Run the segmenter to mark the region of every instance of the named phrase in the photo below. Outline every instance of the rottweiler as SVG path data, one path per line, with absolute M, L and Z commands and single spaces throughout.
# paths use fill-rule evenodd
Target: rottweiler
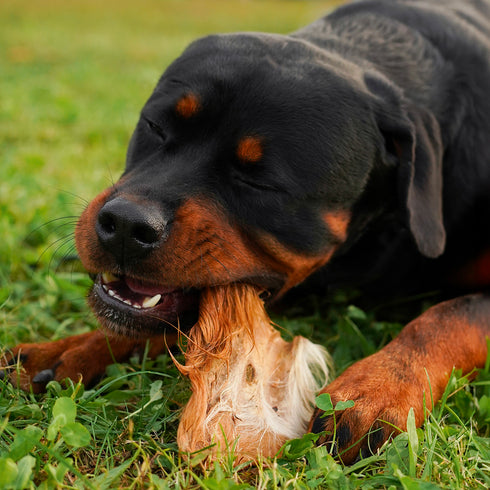
M 441 396 L 453 367 L 467 373 L 485 364 L 490 326 L 490 299 L 484 290 L 490 283 L 490 2 L 486 0 L 365 0 L 342 6 L 327 16 L 290 35 L 243 33 L 207 36 L 192 43 L 166 70 L 142 111 L 128 148 L 126 167 L 119 181 L 96 197 L 81 215 L 76 230 L 76 244 L 82 263 L 95 280 L 88 300 L 100 323 L 117 334 L 109 354 L 103 333 L 95 332 L 50 343 L 17 346 L 25 371 L 20 385 L 40 390 L 48 380 L 82 376 L 86 384 L 97 378 L 112 359 L 123 360 L 143 345 L 145 335 L 172 332 L 177 321 L 182 329 L 196 321 L 200 291 L 207 286 L 247 282 L 264 289 L 273 301 L 300 284 L 353 285 L 362 289 L 406 293 L 458 285 L 458 296 L 435 306 L 406 326 L 398 337 L 379 352 L 351 366 L 325 389 L 334 400 L 355 400 L 355 405 L 337 417 L 337 449 L 347 463 L 378 448 L 397 426 L 403 429 L 410 406 L 414 408 L 417 424 L 424 422 L 424 398 L 427 409 Z M 328 431 L 333 422 L 316 411 L 309 427 L 314 432 Z M 153 352 L 162 347 L 155 339 Z

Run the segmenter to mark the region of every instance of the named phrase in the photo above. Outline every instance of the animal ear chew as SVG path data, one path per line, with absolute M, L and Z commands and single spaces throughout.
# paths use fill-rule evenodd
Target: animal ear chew
M 326 383 L 328 372 L 327 354 L 323 347 L 314 344 L 302 337 L 295 337 L 292 342 L 286 342 L 271 324 L 257 289 L 249 285 L 233 284 L 206 289 L 202 294 L 199 322 L 190 331 L 185 358 L 185 366 L 179 365 L 179 369 L 191 380 L 192 396 L 183 412 L 177 435 L 177 441 L 181 451 L 192 452 L 211 446 L 208 461 L 226 452 L 228 448 L 234 448 L 237 463 L 246 459 L 274 456 L 286 440 L 300 436 L 305 433 L 313 411 L 316 392 Z

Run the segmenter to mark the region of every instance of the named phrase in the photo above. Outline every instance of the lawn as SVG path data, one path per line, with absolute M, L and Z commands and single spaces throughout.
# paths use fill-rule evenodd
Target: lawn
M 191 40 L 206 33 L 245 30 L 288 32 L 312 20 L 339 2 L 258 0 L 141 0 L 137 2 L 126 0 L 1 0 L 0 11 L 0 346 L 3 350 L 22 342 L 56 339 L 98 327 L 83 299 L 91 282 L 82 269 L 73 245 L 73 229 L 78 215 L 93 196 L 114 181 L 122 171 L 126 146 L 143 104 L 164 68 Z M 342 466 L 322 447 L 316 448 L 308 437 L 289 443 L 282 456 L 253 465 L 235 467 L 230 454 L 210 468 L 203 468 L 200 453 L 184 459 L 174 443 L 179 414 L 190 390 L 167 354 L 155 360 L 144 359 L 110 367 L 104 380 L 91 391 L 80 385 L 51 383 L 45 396 L 20 392 L 0 380 L 0 488 L 201 488 L 218 489 L 253 488 L 488 488 L 490 484 L 490 377 L 488 368 L 473 383 L 456 375 L 449 382 L 446 398 L 427 419 L 423 429 L 410 430 L 374 456 L 349 467 Z M 274 320 L 291 333 L 310 336 L 329 347 L 338 371 L 386 343 L 398 332 L 402 324 L 386 320 L 375 311 L 363 311 L 355 306 L 355 293 L 338 293 L 322 303 L 312 299 Z

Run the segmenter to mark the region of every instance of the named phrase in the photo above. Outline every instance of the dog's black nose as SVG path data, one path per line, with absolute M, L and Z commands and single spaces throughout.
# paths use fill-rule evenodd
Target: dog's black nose
M 105 204 L 99 211 L 96 226 L 96 231 L 103 247 L 113 254 L 119 264 L 123 264 L 129 260 L 142 259 L 159 245 L 164 236 L 166 223 L 160 210 L 156 207 L 136 203 L 120 197 L 116 197 Z

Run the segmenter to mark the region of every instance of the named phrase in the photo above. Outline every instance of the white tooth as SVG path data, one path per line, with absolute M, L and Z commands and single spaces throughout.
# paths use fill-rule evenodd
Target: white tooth
M 103 289 L 107 292 L 109 291 L 107 286 L 105 285 L 107 284 L 102 284 Z
M 133 307 L 137 309 L 141 309 L 142 308 L 141 305 L 140 305 L 136 303 L 132 305 L 134 306 Z
M 109 295 L 113 297 L 117 294 L 112 290 L 110 289 L 109 288 L 108 293 Z
M 142 307 L 145 308 L 149 308 L 153 307 L 159 302 L 161 298 L 161 294 L 158 294 L 152 297 L 146 297 L 142 304 Z
M 127 300 L 123 300 L 124 303 L 128 305 L 132 306 L 132 305 L 131 301 Z
M 105 272 L 103 273 L 102 274 L 102 282 L 104 283 L 108 283 L 117 281 L 118 279 L 116 276 L 109 272 Z

